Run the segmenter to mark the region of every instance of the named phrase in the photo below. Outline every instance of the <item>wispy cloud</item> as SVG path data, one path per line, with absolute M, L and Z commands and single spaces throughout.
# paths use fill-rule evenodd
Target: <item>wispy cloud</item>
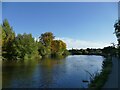
M 83 49 L 88 48 L 102 48 L 110 45 L 110 43 L 106 42 L 108 43 L 104 42 L 95 42 L 91 41 L 79 40 L 74 39 L 70 38 L 63 37 L 61 38 L 57 37 L 54 39 L 59 40 L 63 40 L 67 45 L 67 49 L 70 49 L 75 48 L 73 49 L 78 49 L 85 48 Z

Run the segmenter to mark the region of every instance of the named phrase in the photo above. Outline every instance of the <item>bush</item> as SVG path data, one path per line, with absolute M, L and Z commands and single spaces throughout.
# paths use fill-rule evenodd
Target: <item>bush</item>
M 107 57 L 103 62 L 103 68 L 101 73 L 96 75 L 93 80 L 92 79 L 90 85 L 89 83 L 89 88 L 100 89 L 102 88 L 106 81 L 110 72 L 111 72 L 112 65 L 112 61 L 111 57 Z

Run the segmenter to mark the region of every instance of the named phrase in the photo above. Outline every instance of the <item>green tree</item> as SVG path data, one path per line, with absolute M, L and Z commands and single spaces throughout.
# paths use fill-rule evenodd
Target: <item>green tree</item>
M 45 57 L 47 55 L 47 51 L 45 46 L 40 42 L 38 43 L 38 47 L 39 55 L 42 55 L 40 56 Z
M 114 25 L 116 35 L 118 39 L 118 44 L 120 44 L 120 20 L 118 20 Z
M 41 34 L 41 36 L 39 38 L 40 42 L 46 47 L 47 47 L 51 46 L 51 42 L 52 42 L 55 36 L 54 37 L 52 32 L 48 32 Z
M 118 39 L 118 54 L 120 58 L 120 20 L 118 20 L 114 25 L 116 35 Z
M 39 47 L 39 52 L 40 50 L 42 54 L 44 51 L 44 56 L 50 56 L 51 52 L 51 44 L 55 36 L 54 37 L 52 32 L 47 32 L 42 34 L 41 35 L 39 38 L 40 43 L 42 43 L 42 45 L 43 45 L 41 49 Z
M 2 26 L 0 24 L 0 60 L 2 57 L 2 41 L 3 43 L 2 38 Z
M 28 34 L 24 33 L 23 35 L 19 34 L 17 36 L 15 39 L 14 45 L 14 49 L 15 53 L 14 54 L 16 59 L 26 59 L 31 58 L 38 57 L 38 48 L 37 43 L 34 39 L 31 34 Z
M 7 20 L 6 18 L 3 22 L 2 27 L 2 55 L 4 58 L 5 59 L 11 59 L 13 56 L 13 51 L 14 53 L 13 48 L 13 46 L 12 48 L 15 37 L 15 34 L 11 26 L 10 26 L 8 21 Z
M 107 56 L 111 56 L 116 55 L 116 48 L 112 46 L 107 46 L 109 47 L 104 47 L 102 50 L 103 55 Z
M 2 28 L 1 26 L 2 36 L 2 44 L 4 47 L 4 44 L 6 36 L 5 32 Z
M 3 59 L 11 60 L 12 59 L 25 59 L 37 57 L 40 56 L 38 57 L 44 56 L 42 57 L 46 56 L 50 56 L 51 54 L 60 55 L 67 55 L 68 53 L 68 51 L 66 49 L 66 44 L 61 40 L 54 40 L 55 37 L 52 32 L 48 32 L 41 34 L 41 36 L 39 38 L 39 42 L 35 40 L 32 36 L 32 34 L 28 34 L 24 33 L 25 34 L 18 34 L 16 37 L 15 34 L 12 28 L 6 18 L 3 22 L 2 27 L 1 29 L 0 27 L 0 31 L 2 31 L 2 33 L 0 33 L 1 37 L 2 35 L 2 39 L 0 43 L 1 44 L 2 42 L 2 53 Z

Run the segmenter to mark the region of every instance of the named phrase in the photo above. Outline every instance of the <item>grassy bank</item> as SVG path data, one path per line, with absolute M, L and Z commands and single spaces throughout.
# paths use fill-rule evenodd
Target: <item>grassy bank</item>
M 89 88 L 95 89 L 96 90 L 96 89 L 99 90 L 101 89 L 107 80 L 108 78 L 109 73 L 110 74 L 112 66 L 112 58 L 111 57 L 107 57 L 103 62 L 103 68 L 100 74 L 96 74 L 96 75 L 93 80 L 92 79 L 89 85 Z

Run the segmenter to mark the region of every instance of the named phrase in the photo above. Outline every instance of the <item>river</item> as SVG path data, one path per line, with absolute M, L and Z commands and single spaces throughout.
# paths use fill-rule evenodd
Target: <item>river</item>
M 88 83 L 87 82 L 83 82 L 83 80 L 89 80 L 90 78 L 90 74 L 88 73 L 95 74 L 96 72 L 100 72 L 102 68 L 102 63 L 104 59 L 102 56 L 90 55 L 70 55 L 63 59 L 54 59 L 48 58 L 41 60 L 27 60 L 17 61 L 11 62 L 3 61 L 2 68 L 2 87 L 5 88 L 84 88 L 82 87 L 86 88 L 88 87 Z

